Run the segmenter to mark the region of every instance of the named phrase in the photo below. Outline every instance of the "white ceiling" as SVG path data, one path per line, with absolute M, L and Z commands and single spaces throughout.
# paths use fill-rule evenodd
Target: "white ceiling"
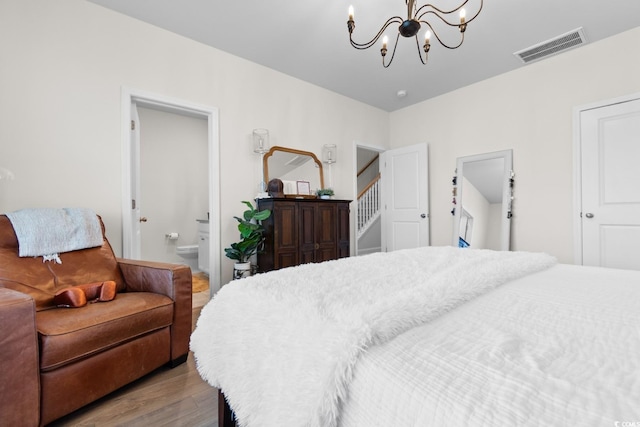
M 389 17 L 398 15 L 406 18 L 406 6 L 399 0 L 319 0 L 296 1 L 272 0 L 254 1 L 192 0 L 88 0 L 98 4 L 276 70 L 387 111 L 392 111 L 523 66 L 513 53 L 583 26 L 587 42 L 591 43 L 640 25 L 640 0 L 486 0 L 480 16 L 469 24 L 462 47 L 456 50 L 444 49 L 433 40 L 428 64 L 424 67 L 418 59 L 415 40 L 401 38 L 393 64 L 387 69 L 382 67 L 378 45 L 361 52 L 349 45 L 347 26 L 347 11 L 350 4 L 354 6 L 356 27 L 353 38 L 359 42 L 368 42 Z M 452 10 L 459 1 L 435 0 L 434 5 Z M 480 0 L 469 0 L 466 16 L 471 16 Z M 406 90 L 407 96 L 400 99 L 396 95 L 399 90 Z M 454 42 L 459 35 L 455 29 L 449 36 Z M 386 31 L 393 40 L 395 30 L 391 27 Z M 418 7 L 426 2 L 418 1 Z

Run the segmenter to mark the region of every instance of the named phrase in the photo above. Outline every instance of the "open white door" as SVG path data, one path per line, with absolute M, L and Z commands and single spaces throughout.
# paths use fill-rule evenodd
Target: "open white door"
M 141 259 L 141 234 L 140 223 L 141 219 L 140 214 L 141 210 L 140 203 L 140 128 L 138 111 L 136 103 L 132 101 L 131 106 L 131 143 L 130 147 L 131 171 L 131 223 L 132 227 L 130 253 L 124 256 L 133 259 Z
M 640 239 L 640 160 L 640 98 L 579 112 L 580 113 L 581 188 L 582 264 L 586 265 L 640 270 L 640 255 L 637 248 L 637 243 Z
M 381 154 L 381 178 L 383 206 L 382 211 L 382 243 L 383 251 L 391 251 L 426 246 L 430 245 L 429 224 L 428 181 L 428 145 L 424 143 L 387 151 Z

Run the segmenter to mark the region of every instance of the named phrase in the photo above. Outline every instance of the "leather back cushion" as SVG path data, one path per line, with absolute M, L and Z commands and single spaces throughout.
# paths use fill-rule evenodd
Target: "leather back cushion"
M 18 241 L 10 221 L 5 215 L 0 215 L 0 286 L 28 294 L 35 300 L 37 311 L 53 306 L 53 297 L 58 290 L 65 287 L 101 281 L 111 280 L 116 281 L 118 292 L 123 292 L 125 288 L 124 281 L 114 253 L 104 234 L 104 224 L 99 217 L 103 235 L 103 244 L 99 247 L 84 249 L 60 254 L 62 265 L 51 261 L 43 262 L 42 257 L 26 257 L 22 258 L 18 256 Z

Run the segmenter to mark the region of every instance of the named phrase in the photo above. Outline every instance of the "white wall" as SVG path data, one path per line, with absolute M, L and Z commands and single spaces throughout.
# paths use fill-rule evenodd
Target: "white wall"
M 207 123 L 205 119 L 179 115 L 152 109 L 139 107 L 140 153 L 141 196 L 138 201 L 141 214 L 149 220 L 140 224 L 141 236 L 141 259 L 174 263 L 188 263 L 175 252 L 177 246 L 198 244 L 198 226 L 197 219 L 207 219 L 209 186 L 207 182 L 208 176 L 208 150 Z M 180 234 L 177 240 L 166 239 L 166 234 L 173 232 Z M 192 267 L 198 267 L 195 259 Z
M 357 140 L 385 147 L 389 136 L 388 113 L 179 36 L 82 0 L 8 0 L 0 2 L 0 51 L 3 57 L 0 72 L 0 164 L 16 173 L 16 180 L 2 187 L 1 212 L 30 207 L 88 206 L 99 213 L 105 221 L 108 237 L 118 254 L 122 254 L 120 100 L 122 86 L 218 108 L 220 113 L 221 249 L 237 239 L 234 216 L 242 212 L 241 200 L 250 199 L 256 195 L 255 158 L 251 146 L 251 133 L 254 128 L 269 128 L 272 144 L 307 150 L 319 155 L 323 144 L 331 142 L 338 145 L 340 163 L 334 165 L 333 176 L 337 197 L 352 198 L 352 141 Z M 222 255 L 222 284 L 231 278 L 232 262 Z
M 640 27 L 614 37 L 567 52 L 441 96 L 390 114 L 390 143 L 393 148 L 418 142 L 429 142 L 430 177 L 431 241 L 433 245 L 450 245 L 451 236 L 451 180 L 454 173 L 457 157 L 513 148 L 515 178 L 514 217 L 512 227 L 512 248 L 516 250 L 545 251 L 557 256 L 562 263 L 573 263 L 573 133 L 572 114 L 575 107 L 640 91 L 640 63 L 637 47 L 640 43 Z

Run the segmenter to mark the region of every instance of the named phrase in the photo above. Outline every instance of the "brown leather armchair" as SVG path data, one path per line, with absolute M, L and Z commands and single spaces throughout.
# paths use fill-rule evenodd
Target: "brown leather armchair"
M 0 215 L 0 404 L 1 424 L 27 426 L 44 425 L 73 411 L 166 364 L 174 366 L 186 361 L 191 331 L 191 271 L 189 266 L 117 259 L 106 237 L 102 220 L 103 246 L 59 254 L 63 264 L 43 262 L 42 258 L 19 258 L 18 241 L 10 221 L 5 215 Z M 78 308 L 58 308 L 53 305 L 53 297 L 57 290 L 70 286 L 113 279 L 117 285 L 117 295 L 113 301 L 91 304 Z

